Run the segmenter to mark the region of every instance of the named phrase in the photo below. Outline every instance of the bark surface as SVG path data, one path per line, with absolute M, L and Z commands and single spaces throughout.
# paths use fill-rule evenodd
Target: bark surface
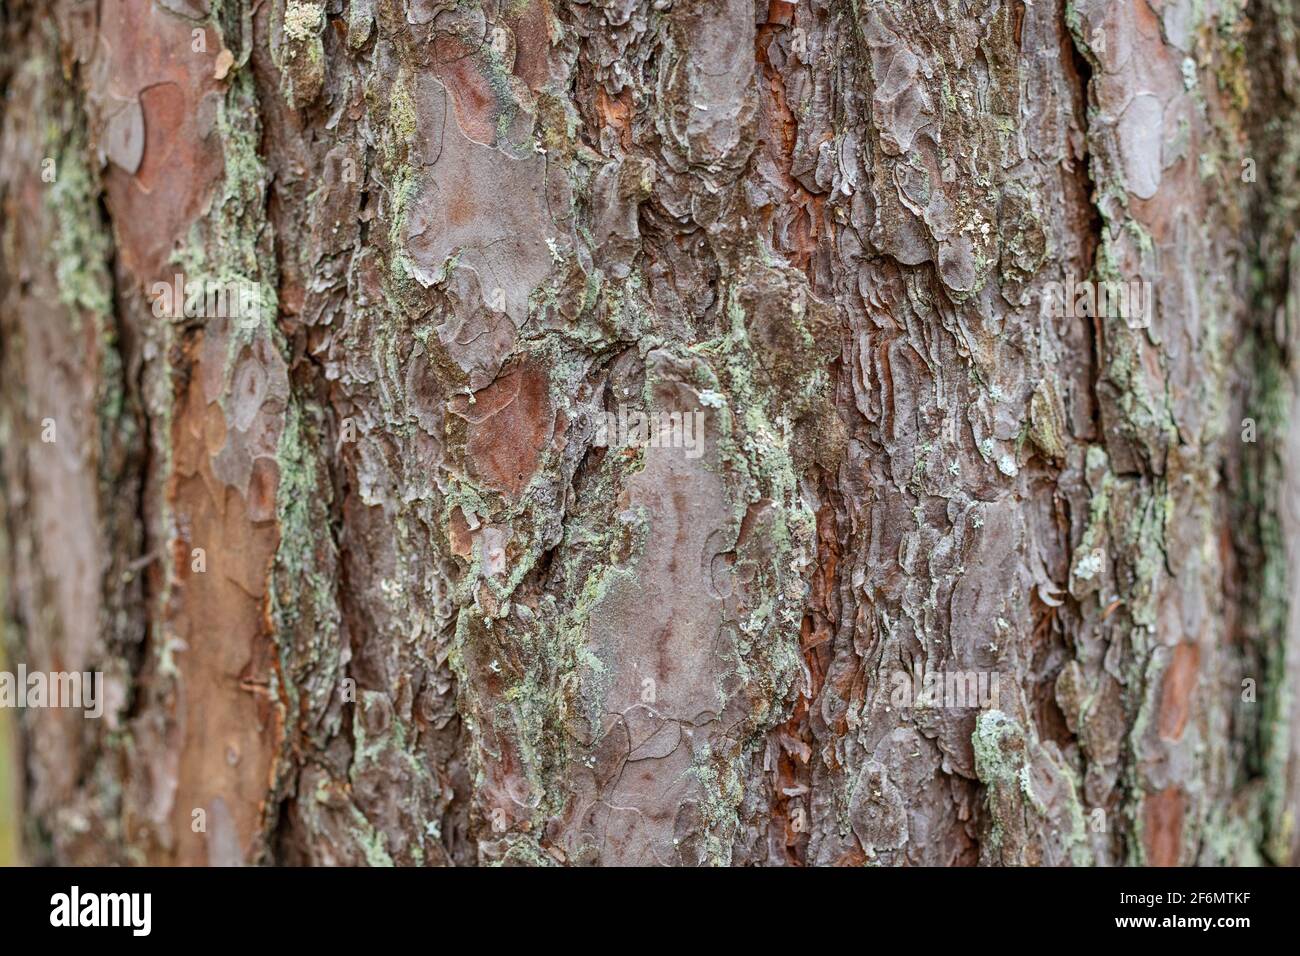
M 106 711 L 18 710 L 25 859 L 61 863 L 261 864 L 1114 865 L 1298 862 L 1300 619 L 1291 599 L 1300 552 L 1300 453 L 1292 330 L 1300 329 L 1300 13 L 1290 0 L 446 0 L 6 0 L 0 12 L 0 595 L 7 662 L 35 671 L 103 671 Z M 623 409 L 702 411 L 703 450 L 601 445 L 600 424 Z M 1144 283 L 1150 320 L 1046 309 L 1056 283 Z M 257 322 L 159 308 L 159 282 L 249 291 Z M 980 707 L 898 698 L 928 675 L 983 675 L 998 691 Z

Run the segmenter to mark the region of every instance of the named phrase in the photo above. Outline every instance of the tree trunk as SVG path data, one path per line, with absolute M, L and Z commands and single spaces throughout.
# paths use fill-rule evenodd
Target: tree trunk
M 0 587 L 8 671 L 103 673 L 102 718 L 71 708 L 1 710 L 17 727 L 23 858 L 29 862 L 205 864 L 1236 864 L 1298 861 L 1300 616 L 1290 601 L 1300 552 L 1300 456 L 1292 330 L 1300 328 L 1300 15 L 1287 0 L 937 0 L 512 0 L 7 0 L 1 16 Z

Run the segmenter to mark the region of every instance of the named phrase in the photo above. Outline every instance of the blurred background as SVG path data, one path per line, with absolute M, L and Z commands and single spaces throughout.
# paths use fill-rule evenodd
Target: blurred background
M 11 866 L 19 863 L 18 850 L 18 783 L 15 711 L 0 707 L 0 866 Z M 4 649 L 5 643 L 4 627 L 0 622 L 0 670 L 8 670 L 7 660 Z

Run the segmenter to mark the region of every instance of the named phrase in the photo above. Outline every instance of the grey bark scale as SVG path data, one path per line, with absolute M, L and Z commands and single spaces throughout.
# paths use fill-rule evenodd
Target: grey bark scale
M 398 864 L 1043 865 L 1295 862 L 1297 850 L 1295 543 L 1292 330 L 1296 211 L 1296 14 L 1289 3 L 1163 2 L 600 0 L 595 2 L 63 0 L 5 6 L 0 159 L 0 587 L 7 658 L 41 670 L 103 670 L 109 706 L 99 722 L 52 711 L 21 715 L 27 858 L 55 862 Z M 703 411 L 702 450 L 601 447 L 597 429 L 622 407 Z M 1045 310 L 1054 282 L 1145 282 L 1155 295 L 1150 324 Z M 159 315 L 155 287 L 176 276 L 252 289 L 260 321 Z M 898 681 L 936 672 L 995 676 L 998 698 L 979 707 L 899 706 Z

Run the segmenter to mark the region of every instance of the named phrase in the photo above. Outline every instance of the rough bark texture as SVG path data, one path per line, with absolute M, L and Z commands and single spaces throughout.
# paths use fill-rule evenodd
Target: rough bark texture
M 25 858 L 66 863 L 960 865 L 1289 863 L 1298 860 L 1300 617 L 1290 599 L 1300 555 L 1300 445 L 1292 345 L 1300 322 L 1300 15 L 1290 0 L 589 0 L 5 0 L 0 21 L 0 565 L 7 658 L 35 670 L 104 671 L 109 705 L 100 721 L 62 710 L 20 712 Z M 706 410 L 705 452 L 596 447 L 597 414 L 620 406 Z M 1156 297 L 1151 325 L 1044 313 L 1048 284 L 1073 279 L 1147 281 Z M 150 290 L 175 276 L 255 287 L 263 321 L 158 317 Z M 996 707 L 897 707 L 894 674 L 997 673 Z

